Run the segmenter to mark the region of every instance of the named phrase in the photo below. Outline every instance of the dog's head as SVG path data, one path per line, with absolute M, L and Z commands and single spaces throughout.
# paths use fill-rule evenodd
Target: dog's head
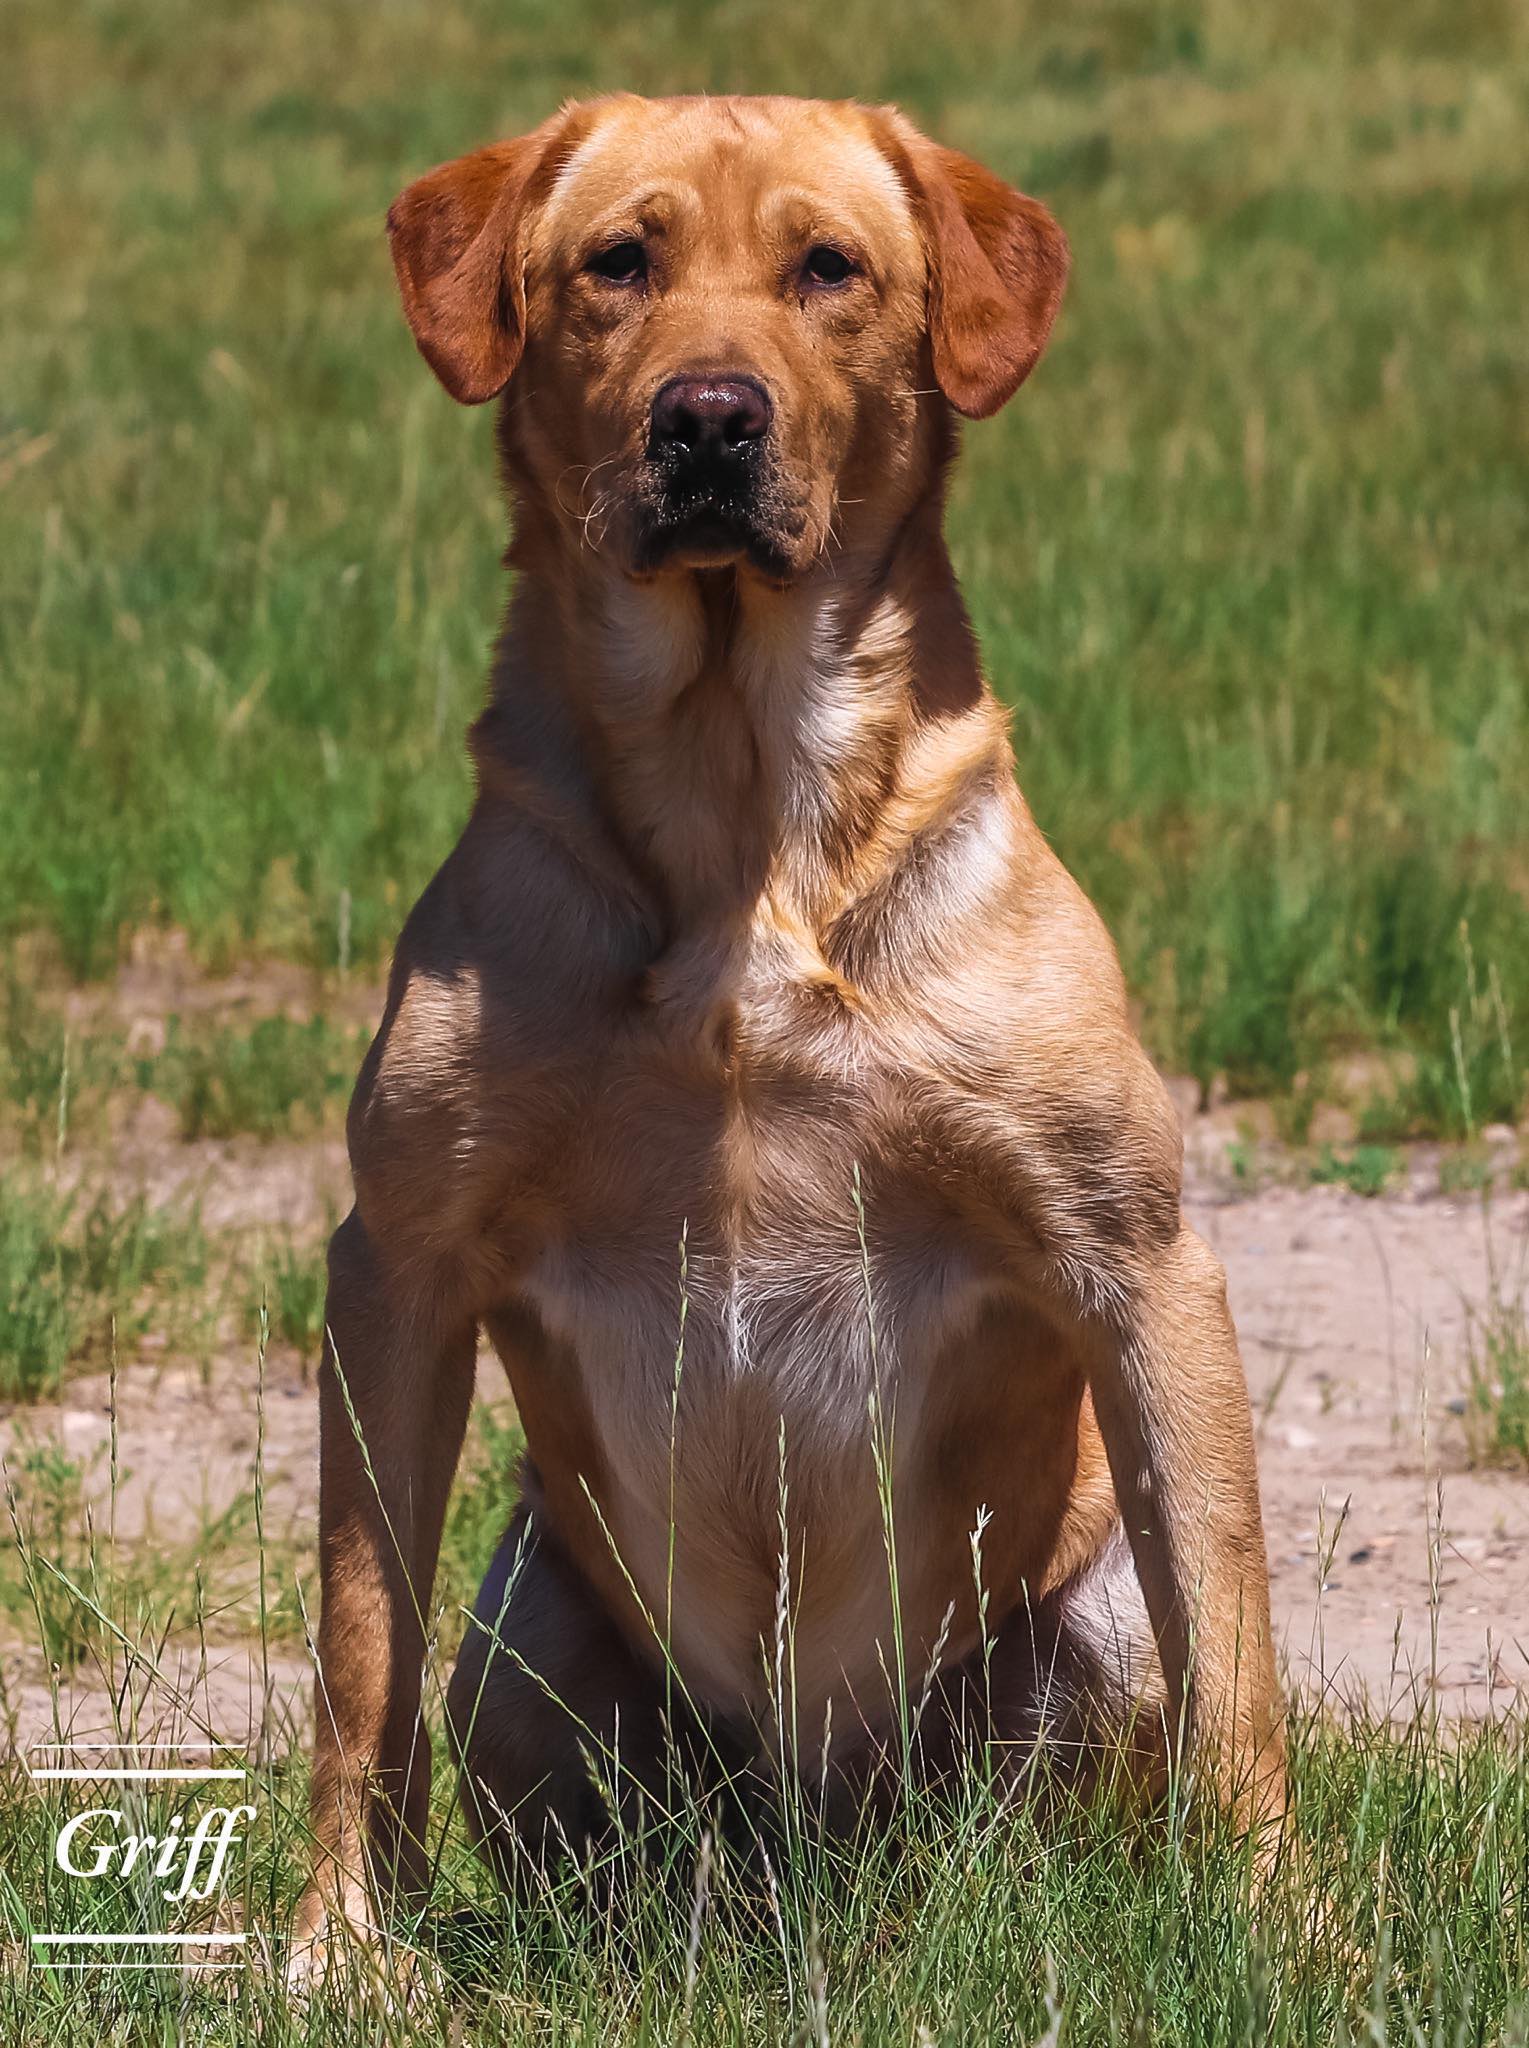
M 807 570 L 830 546 L 908 504 L 931 457 L 930 406 L 982 418 L 1002 406 L 1037 362 L 1058 307 L 1068 266 L 1065 240 L 1049 213 L 967 157 L 929 142 L 895 111 L 785 99 L 615 99 L 570 107 L 532 133 L 439 167 L 408 188 L 388 215 L 392 249 L 406 312 L 420 348 L 449 392 L 470 404 L 510 391 L 503 439 L 512 470 L 577 538 L 635 576 L 740 563 L 781 583 Z

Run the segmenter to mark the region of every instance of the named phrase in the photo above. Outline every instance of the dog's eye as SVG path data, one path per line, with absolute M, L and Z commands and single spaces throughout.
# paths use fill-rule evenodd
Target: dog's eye
M 647 268 L 646 255 L 642 244 L 634 239 L 617 243 L 599 251 L 589 259 L 586 267 L 591 272 L 611 282 L 624 284 L 639 282 L 646 276 Z
M 852 260 L 841 251 L 828 245 L 815 245 L 808 253 L 803 264 L 803 275 L 808 282 L 820 285 L 837 285 L 845 282 L 854 272 L 856 267 Z

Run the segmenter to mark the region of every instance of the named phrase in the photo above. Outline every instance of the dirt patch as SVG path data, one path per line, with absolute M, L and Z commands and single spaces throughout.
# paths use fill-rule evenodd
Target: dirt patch
M 1341 1188 L 1274 1188 L 1231 1202 L 1201 1188 L 1190 1196 L 1190 1216 L 1224 1259 L 1255 1411 L 1275 1616 L 1293 1683 L 1347 1699 L 1360 1694 L 1398 1713 L 1430 1696 L 1449 1715 L 1478 1715 L 1503 1709 L 1529 1686 L 1529 1622 L 1522 1593 L 1529 1567 L 1529 1474 L 1469 1468 L 1458 1413 L 1471 1315 L 1498 1289 L 1523 1299 L 1529 1196 L 1458 1202 L 1412 1196 L 1363 1199 Z
M 14 957 L 33 999 L 66 1017 L 78 1038 L 103 1028 L 122 1030 L 139 1046 L 157 1041 L 171 1016 L 207 1018 L 225 1025 L 277 1014 L 301 1020 L 321 1013 L 337 1025 L 374 1027 L 383 1009 L 384 985 L 372 975 L 324 973 L 278 958 L 263 957 L 235 964 L 222 974 L 211 974 L 197 961 L 184 931 L 148 927 L 134 937 L 114 975 L 104 981 L 79 984 L 66 974 L 41 940 L 18 946 Z
M 350 1178 L 344 1137 L 337 1131 L 309 1140 L 234 1138 L 183 1143 L 174 1113 L 152 1095 L 140 1098 L 124 1120 L 113 1147 L 112 1174 L 114 1185 L 143 1194 L 154 1207 L 195 1210 L 207 1231 L 278 1230 L 300 1237 L 325 1231 L 350 1205 Z M 88 1155 L 66 1155 L 60 1177 L 88 1188 L 99 1184 L 98 1163 Z
M 258 1644 L 191 1645 L 177 1644 L 119 1664 L 109 1681 L 89 1667 L 51 1683 L 34 1658 L 18 1655 L 0 1657 L 0 1729 L 16 1755 L 26 1758 L 44 1749 L 168 1746 L 189 1747 L 194 1740 L 277 1757 L 307 1740 L 312 1723 L 313 1664 L 297 1651 L 274 1650 L 263 1656 Z

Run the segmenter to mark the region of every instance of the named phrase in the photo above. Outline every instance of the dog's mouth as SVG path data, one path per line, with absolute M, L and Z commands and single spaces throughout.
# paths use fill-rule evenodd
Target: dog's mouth
M 688 504 L 665 503 L 649 512 L 639 528 L 636 567 L 647 574 L 663 568 L 708 569 L 746 563 L 770 578 L 780 580 L 790 573 L 790 559 L 782 539 L 751 507 L 708 495 Z
M 787 580 L 793 570 L 805 522 L 791 502 L 774 449 L 752 442 L 739 451 L 700 454 L 650 441 L 637 473 L 631 528 L 634 568 L 643 575 L 666 569 L 711 569 L 744 564 L 773 581 Z

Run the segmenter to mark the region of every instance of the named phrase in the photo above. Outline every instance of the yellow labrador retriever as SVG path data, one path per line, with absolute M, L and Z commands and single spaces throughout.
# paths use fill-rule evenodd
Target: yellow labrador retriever
M 972 1532 L 996 1638 L 988 1731 L 1081 1771 L 1128 1728 L 1149 1781 L 1176 1747 L 1248 1828 L 1283 1806 L 1283 1747 L 1249 1406 L 1218 1263 L 1181 1219 L 1181 1133 L 1132 1029 L 1112 943 L 1028 814 L 941 532 L 956 418 L 996 412 L 1037 363 L 1062 296 L 1068 250 L 1046 210 L 888 109 L 779 99 L 609 97 L 433 171 L 403 193 L 388 220 L 403 305 L 421 352 L 457 400 L 501 400 L 496 427 L 518 575 L 473 744 L 478 795 L 462 838 L 408 920 L 349 1121 L 356 1205 L 333 1239 L 322 1407 L 322 1666 L 313 1808 L 318 1860 L 301 1927 L 311 1954 L 418 1873 L 430 1760 L 419 1722 L 421 1659 L 440 1534 L 485 1330 L 506 1366 L 528 1442 L 523 1498 L 480 1596 L 449 1698 L 472 1828 L 502 1863 L 605 1826 L 584 1752 L 619 1735 L 622 1773 L 639 1783 L 661 1749 L 671 1695 L 760 1764 L 862 1784 L 887 1754 L 908 1685 L 935 1662 L 950 1753 L 972 1726 L 962 1685 L 980 1642 Z M 793 1635 L 791 1711 L 783 1733 L 767 1655 L 783 1586 Z

